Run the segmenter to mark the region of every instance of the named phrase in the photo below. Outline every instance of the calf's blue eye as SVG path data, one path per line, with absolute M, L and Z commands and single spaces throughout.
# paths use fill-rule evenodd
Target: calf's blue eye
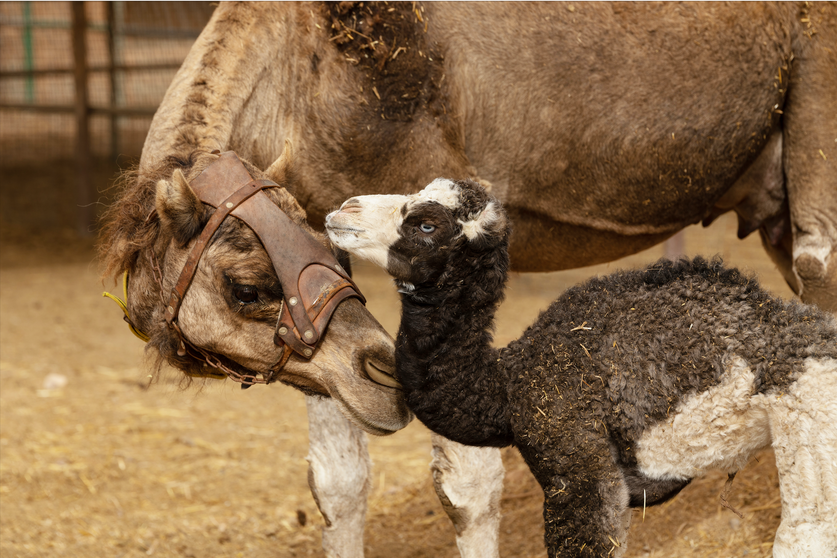
M 423 233 L 427 233 L 428 234 L 433 232 L 436 228 L 435 226 L 429 224 L 423 223 L 419 226 L 419 228 Z

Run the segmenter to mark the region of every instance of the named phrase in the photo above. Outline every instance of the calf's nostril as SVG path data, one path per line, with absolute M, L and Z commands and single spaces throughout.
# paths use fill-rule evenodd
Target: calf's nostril
M 360 201 L 356 198 L 350 198 L 344 202 L 340 209 L 340 212 L 345 213 L 353 213 L 360 212 L 362 208 Z

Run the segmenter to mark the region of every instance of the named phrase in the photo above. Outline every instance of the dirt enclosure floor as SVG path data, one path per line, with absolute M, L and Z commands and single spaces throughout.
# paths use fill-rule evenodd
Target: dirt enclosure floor
M 115 303 L 103 298 L 91 242 L 60 231 L 36 234 L 24 229 L 4 227 L 0 255 L 0 549 L 2 557 L 279 557 L 322 556 L 320 530 L 323 523 L 306 485 L 307 423 L 303 395 L 286 386 L 257 386 L 244 392 L 231 382 L 210 381 L 200 389 L 179 390 L 175 371 L 150 384 L 141 342 L 130 334 Z M 670 503 L 634 512 L 627 557 L 688 557 L 769 556 L 780 513 L 778 483 L 771 450 L 761 453 L 736 476 L 729 502 L 744 518 L 722 507 L 719 499 L 727 475 L 716 473 L 695 481 Z M 458 557 L 453 529 L 435 496 L 428 472 L 430 451 L 429 432 L 417 421 L 391 437 L 369 439 L 375 474 L 368 510 L 365 545 L 367 558 Z M 514 449 L 505 449 L 506 481 L 502 504 L 501 555 L 505 557 L 543 557 L 542 492 Z M 609 265 L 551 274 L 513 276 L 498 322 L 497 341 L 503 344 L 519 335 L 548 303 L 569 285 L 595 274 L 654 261 L 664 252 L 660 247 Z M 707 229 L 692 227 L 685 232 L 685 252 L 724 255 L 728 263 L 753 271 L 771 291 L 786 298 L 792 295 L 754 237 L 738 242 L 734 217 L 726 216 Z M 398 319 L 398 299 L 387 277 L 371 267 L 356 264 L 356 276 L 374 314 L 394 334 Z

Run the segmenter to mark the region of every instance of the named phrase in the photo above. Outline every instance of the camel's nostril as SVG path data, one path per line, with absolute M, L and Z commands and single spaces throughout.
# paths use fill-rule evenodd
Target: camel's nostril
M 371 380 L 376 383 L 389 387 L 400 389 L 402 388 L 401 384 L 394 378 L 394 370 L 382 363 L 372 361 L 370 358 L 364 361 L 364 369 Z

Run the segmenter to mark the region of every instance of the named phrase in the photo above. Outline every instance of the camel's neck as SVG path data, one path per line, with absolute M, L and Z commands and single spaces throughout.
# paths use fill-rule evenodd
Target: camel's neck
M 307 37 L 294 36 L 290 31 L 301 27 L 292 25 L 293 9 L 278 9 L 273 5 L 229 3 L 220 5 L 189 53 L 153 119 L 143 150 L 139 172 L 150 169 L 169 156 L 185 156 L 195 150 L 233 150 L 261 168 L 266 168 L 281 152 L 286 138 L 292 139 L 285 113 L 290 112 L 289 101 L 282 101 L 292 89 L 307 86 L 309 80 L 290 62 L 293 45 L 306 42 Z M 283 48 L 286 56 L 276 55 Z
M 408 403 L 418 418 L 432 430 L 455 441 L 466 444 L 503 446 L 511 443 L 511 428 L 507 414 L 506 373 L 499 359 L 499 351 L 491 346 L 494 315 L 503 296 L 506 268 L 501 269 L 473 270 L 464 277 L 452 278 L 441 285 L 417 286 L 414 292 L 402 294 L 402 319 L 396 343 L 396 357 L 399 379 L 404 388 Z

